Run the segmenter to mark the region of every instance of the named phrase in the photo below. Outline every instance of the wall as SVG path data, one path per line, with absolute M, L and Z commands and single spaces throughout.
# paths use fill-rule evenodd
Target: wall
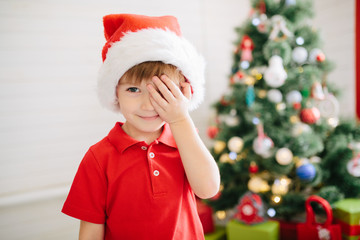
M 152 15 L 172 14 L 178 17 L 184 36 L 194 44 L 207 60 L 207 69 L 206 98 L 204 104 L 192 115 L 201 135 L 207 143 L 206 130 L 211 112 L 210 106 L 226 89 L 228 82 L 226 78 L 230 71 L 233 47 L 232 42 L 237 38 L 233 28 L 239 25 L 248 17 L 249 7 L 249 0 L 225 0 L 220 2 L 213 0 L 189 0 L 175 1 L 155 0 L 150 1 L 140 0 L 133 1 L 117 0 L 106 1 L 66 0 L 61 1 L 21 0 L 0 0 L 0 152 L 0 239 L 76 239 L 78 228 L 78 221 L 65 216 L 59 212 L 78 165 L 88 147 L 105 136 L 116 120 L 122 120 L 121 116 L 109 112 L 99 106 L 95 92 L 97 71 L 101 63 L 100 51 L 104 42 L 101 16 L 109 13 L 128 12 Z M 352 1 L 330 1 L 334 4 L 329 4 L 324 0 L 317 0 L 315 6 L 317 14 L 314 24 L 324 31 L 325 38 L 324 49 L 330 58 L 338 62 L 338 69 L 329 76 L 329 80 L 336 82 L 350 92 L 354 89 L 353 56 Z M 346 97 L 342 102 L 342 113 L 353 115 L 354 97 L 346 93 Z

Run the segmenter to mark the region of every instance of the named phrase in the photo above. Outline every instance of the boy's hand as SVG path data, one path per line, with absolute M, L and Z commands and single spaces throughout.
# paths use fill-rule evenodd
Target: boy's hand
M 168 76 L 162 75 L 160 78 L 155 75 L 152 79 L 154 85 L 158 88 L 159 93 L 152 84 L 148 84 L 147 87 L 150 94 L 150 100 L 155 110 L 163 120 L 170 124 L 180 122 L 184 120 L 189 117 L 188 104 L 191 98 L 191 91 L 190 84 L 185 82 L 180 83 L 180 87 L 183 89 L 183 93 L 180 89 Z

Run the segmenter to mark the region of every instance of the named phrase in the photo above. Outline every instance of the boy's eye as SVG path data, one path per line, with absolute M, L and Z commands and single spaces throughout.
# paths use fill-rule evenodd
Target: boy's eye
M 127 89 L 127 91 L 132 92 L 134 92 L 135 93 L 140 91 L 140 89 L 136 87 L 131 87 Z

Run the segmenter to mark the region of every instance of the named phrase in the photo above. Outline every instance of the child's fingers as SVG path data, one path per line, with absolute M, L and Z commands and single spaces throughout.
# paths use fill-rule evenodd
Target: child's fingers
M 157 113 L 158 113 L 161 117 L 164 111 L 163 109 L 151 95 L 150 97 L 150 101 L 154 108 Z
M 191 99 L 192 95 L 191 91 L 191 87 L 190 83 L 186 82 L 181 82 L 180 84 L 182 88 L 182 92 L 185 97 L 189 100 Z
M 165 82 L 162 80 L 161 80 L 156 76 L 155 75 L 152 79 L 153 82 L 159 90 L 160 92 L 167 101 L 170 102 L 174 100 L 174 96 L 171 91 L 167 86 Z
M 165 107 L 168 103 L 160 94 L 160 93 L 156 91 L 155 87 L 151 84 L 147 84 L 147 88 L 151 96 L 158 105 L 162 107 Z
M 175 98 L 177 98 L 181 96 L 182 94 L 178 86 L 166 75 L 162 75 L 160 78 L 161 80 L 166 86 L 170 91 Z

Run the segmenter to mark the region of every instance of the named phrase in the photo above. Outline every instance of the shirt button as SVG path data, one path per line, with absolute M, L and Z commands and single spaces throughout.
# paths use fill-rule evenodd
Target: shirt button
M 154 176 L 159 176 L 159 172 L 160 171 L 156 170 L 153 172 Z
M 147 150 L 147 147 L 145 146 L 141 146 L 142 151 L 143 150 Z
M 150 152 L 149 155 L 150 158 L 154 158 L 155 156 L 156 155 L 152 152 Z

